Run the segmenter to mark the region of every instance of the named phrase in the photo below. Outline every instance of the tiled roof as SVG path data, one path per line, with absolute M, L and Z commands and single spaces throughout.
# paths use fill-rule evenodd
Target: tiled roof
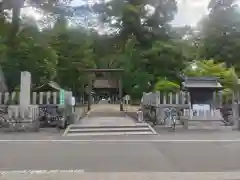
M 53 81 L 49 81 L 49 82 L 38 87 L 34 88 L 34 91 L 46 91 L 51 90 L 60 91 L 61 89 L 61 88 L 57 83 Z
M 222 85 L 219 83 L 217 78 L 211 77 L 186 77 L 184 82 L 182 84 L 184 88 L 214 88 L 218 89 L 222 88 Z

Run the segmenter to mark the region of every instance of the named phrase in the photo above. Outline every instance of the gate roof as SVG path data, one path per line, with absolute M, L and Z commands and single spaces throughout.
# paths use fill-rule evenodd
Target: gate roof
M 60 91 L 62 89 L 57 83 L 53 81 L 49 81 L 49 82 L 33 89 L 33 91 L 41 92 L 50 91 Z
M 186 89 L 193 88 L 198 88 L 215 89 L 222 89 L 222 85 L 218 82 L 218 78 L 212 77 L 185 77 L 185 81 L 183 82 L 182 83 L 183 88 L 188 88 Z

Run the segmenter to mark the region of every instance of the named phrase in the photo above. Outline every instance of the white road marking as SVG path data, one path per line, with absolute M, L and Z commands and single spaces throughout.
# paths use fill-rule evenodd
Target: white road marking
M 200 180 L 198 179 L 205 180 L 236 180 L 240 178 L 240 172 L 113 172 L 109 173 L 97 172 L 89 172 L 85 173 L 71 173 L 70 176 L 66 176 L 66 174 L 58 174 L 60 173 L 53 174 L 49 175 L 51 176 L 42 177 L 41 174 L 34 174 L 33 176 L 30 174 L 3 174 L 1 179 L 16 180 L 37 180 L 41 179 L 56 180 L 54 179 L 62 180 L 66 180 L 66 178 L 73 180 L 88 180 L 92 179 L 97 180 L 103 180 L 101 179 L 108 180 L 116 179 L 133 180 L 131 179 L 144 180 L 148 179 L 155 180 L 163 179 L 166 180 L 175 180 L 179 179 L 184 180 Z
M 92 140 L 76 140 L 70 139 L 66 140 L 60 139 L 62 140 L 0 140 L 0 143 L 51 143 L 49 142 L 54 143 L 96 143 L 94 142 L 101 143 L 140 143 L 157 142 L 162 143 L 166 142 L 173 143 L 182 143 L 180 142 L 187 143 L 201 143 L 224 142 L 240 142 L 240 139 L 141 139 L 136 139 L 126 140 L 120 139 L 116 140 L 112 139 L 98 140 L 100 139 Z
M 16 170 L 4 171 L 0 171 L 0 175 L 15 174 L 48 174 L 63 173 L 84 173 L 84 170 L 80 169 L 82 170 Z

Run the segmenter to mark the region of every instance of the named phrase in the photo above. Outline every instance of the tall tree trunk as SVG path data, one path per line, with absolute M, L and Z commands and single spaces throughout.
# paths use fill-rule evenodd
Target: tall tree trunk
M 21 8 L 23 7 L 24 3 L 25 0 L 13 0 L 12 3 L 12 26 L 11 30 L 9 34 L 8 41 L 9 39 L 9 44 L 13 47 L 15 43 L 14 42 L 15 39 L 20 26 L 20 18 Z

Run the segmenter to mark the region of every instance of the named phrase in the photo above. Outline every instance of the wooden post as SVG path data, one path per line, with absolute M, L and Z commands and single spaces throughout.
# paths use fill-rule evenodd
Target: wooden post
M 175 104 L 179 104 L 179 94 L 178 91 L 175 95 Z
M 46 104 L 52 104 L 51 99 L 51 92 L 47 92 L 46 95 Z
M 215 90 L 213 93 L 213 104 L 215 108 L 217 104 L 217 92 Z
M 4 104 L 7 104 L 9 99 L 9 94 L 10 93 L 6 92 L 4 94 Z
M 161 122 L 162 115 L 161 117 L 162 113 L 161 115 L 160 102 L 161 104 L 160 99 L 160 93 L 158 90 L 156 93 L 156 120 L 157 124 L 160 124 Z
M 56 104 L 54 105 L 58 104 L 57 101 L 57 97 L 58 93 L 57 92 L 53 92 L 52 97 L 53 95 L 53 104 Z
M 89 78 L 88 87 L 88 111 L 92 110 L 91 109 L 91 105 L 92 97 L 91 92 L 92 94 L 92 78 L 90 74 Z
M 236 91 L 233 92 L 232 103 L 232 107 L 233 123 L 234 123 L 233 128 L 235 130 L 240 130 L 239 114 L 239 109 L 238 105 L 239 107 L 238 102 L 237 95 Z
M 35 105 L 37 104 L 37 94 L 38 93 L 34 92 L 32 94 L 33 99 L 32 100 L 32 104 Z
M 10 99 L 11 97 L 11 103 L 13 104 L 17 104 L 15 103 L 16 101 L 15 102 L 16 96 L 16 92 L 12 92 L 11 95 Z
M 163 104 L 167 104 L 167 99 L 166 98 L 167 94 L 165 92 L 163 95 Z
M 0 92 L 0 104 L 3 104 L 3 101 L 2 103 L 3 99 L 3 93 Z
M 233 120 L 234 123 L 233 128 L 235 130 L 240 130 L 239 115 L 238 110 L 238 106 L 237 102 L 234 102 L 232 105 Z
M 123 100 L 122 93 L 123 95 L 122 88 L 122 79 L 120 76 L 119 81 L 119 93 L 120 107 L 120 111 L 123 111 Z
M 222 107 L 223 101 L 223 96 L 221 90 L 219 93 L 218 91 L 219 101 L 219 107 Z
M 43 104 L 43 96 L 44 96 L 43 92 L 40 92 L 39 95 L 39 104 Z
M 171 91 L 169 94 L 169 104 L 171 104 L 172 106 L 173 102 L 173 93 Z
M 189 97 L 187 97 L 189 109 L 189 114 L 188 119 L 185 119 L 184 122 L 184 128 L 187 129 L 188 129 L 188 122 L 191 118 L 192 120 L 192 112 L 191 101 L 190 94 L 188 91 L 187 96 Z

